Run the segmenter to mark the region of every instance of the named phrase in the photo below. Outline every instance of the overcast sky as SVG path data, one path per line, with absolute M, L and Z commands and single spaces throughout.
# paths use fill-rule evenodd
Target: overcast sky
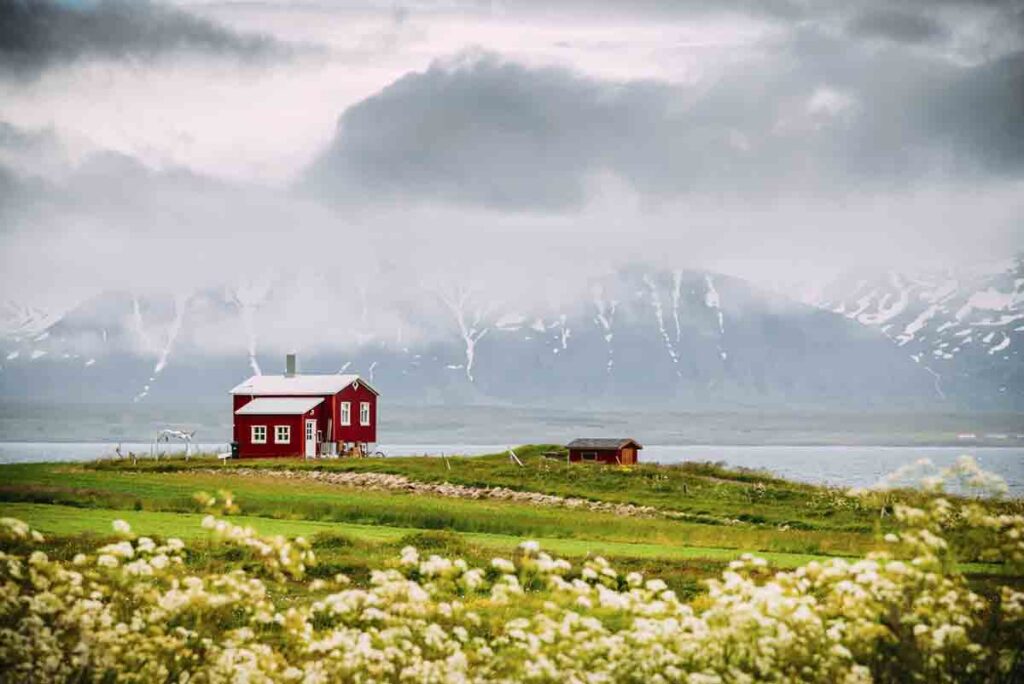
M 712 268 L 773 285 L 813 280 L 847 268 L 957 265 L 1005 258 L 1024 247 L 1024 6 L 1020 2 L 724 0 L 445 2 L 141 2 L 0 0 L 0 284 L 5 298 L 60 309 L 103 289 L 173 289 L 254 280 L 269 272 L 340 269 L 399 287 L 466 279 L 506 297 L 551 297 L 558 280 L 603 272 L 628 262 Z

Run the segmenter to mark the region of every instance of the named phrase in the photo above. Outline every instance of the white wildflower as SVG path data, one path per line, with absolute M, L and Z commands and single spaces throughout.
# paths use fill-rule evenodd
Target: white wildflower
M 511 574 L 516 571 L 515 566 L 512 562 L 506 559 L 496 557 L 491 560 L 491 566 L 500 572 L 506 574 Z

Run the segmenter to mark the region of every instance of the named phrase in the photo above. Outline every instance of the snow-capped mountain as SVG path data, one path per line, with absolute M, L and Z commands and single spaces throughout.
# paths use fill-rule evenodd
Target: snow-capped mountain
M 1024 300 L 1024 256 L 992 267 L 918 274 L 893 272 L 849 275 L 831 284 L 809 299 L 810 303 L 882 332 L 892 343 L 935 377 L 937 386 L 942 392 L 974 407 L 1020 405 L 1024 390 Z
M 332 279 L 278 280 L 186 293 L 105 293 L 81 305 L 32 336 L 7 336 L 1 344 L 6 359 L 0 372 L 0 396 L 11 399 L 75 399 L 83 401 L 183 401 L 216 398 L 250 373 L 279 371 L 287 333 L 301 329 L 300 366 L 310 372 L 359 372 L 394 402 L 459 403 L 621 407 L 721 408 L 745 406 L 862 407 L 936 407 L 956 401 L 952 388 L 936 384 L 933 367 L 910 357 L 917 352 L 894 342 L 894 328 L 867 324 L 858 317 L 871 314 L 870 303 L 855 319 L 770 293 L 740 279 L 703 271 L 629 267 L 548 298 L 558 304 L 513 307 L 490 300 L 470 287 L 389 292 L 386 306 L 367 286 L 330 290 Z M 884 313 L 894 306 L 892 297 L 878 305 Z M 978 299 L 963 316 L 974 320 Z

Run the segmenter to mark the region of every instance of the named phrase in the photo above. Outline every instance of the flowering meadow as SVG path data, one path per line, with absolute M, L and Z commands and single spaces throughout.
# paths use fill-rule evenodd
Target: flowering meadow
M 933 494 L 917 505 L 887 504 L 899 526 L 884 538 L 885 549 L 858 559 L 840 558 L 812 562 L 791 571 L 773 571 L 764 560 L 745 554 L 707 584 L 706 592 L 684 602 L 658 578 L 620 572 L 599 556 L 576 565 L 547 555 L 535 542 L 523 542 L 512 556 L 477 567 L 461 559 L 423 554 L 409 546 L 359 588 L 342 574 L 327 580 L 308 576 L 317 561 L 310 544 L 302 538 L 266 537 L 230 521 L 236 506 L 229 495 L 200 497 L 212 512 L 202 522 L 217 543 L 233 548 L 253 562 L 227 572 L 198 572 L 188 564 L 190 549 L 180 539 L 137 536 L 123 520 L 113 524 L 118 540 L 63 562 L 47 556 L 45 538 L 18 519 L 0 520 L 0 681 L 254 682 L 491 681 L 592 682 L 1001 682 L 1024 681 L 1024 591 L 1013 581 L 1024 573 L 1024 516 L 996 512 L 983 501 Z M 1008 580 L 975 585 L 958 572 L 951 534 L 965 539 Z

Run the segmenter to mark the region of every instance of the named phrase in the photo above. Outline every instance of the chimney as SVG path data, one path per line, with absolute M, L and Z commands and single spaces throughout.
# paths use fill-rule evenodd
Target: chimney
M 296 353 L 288 353 L 286 356 L 286 364 L 285 377 L 294 377 L 296 374 Z

